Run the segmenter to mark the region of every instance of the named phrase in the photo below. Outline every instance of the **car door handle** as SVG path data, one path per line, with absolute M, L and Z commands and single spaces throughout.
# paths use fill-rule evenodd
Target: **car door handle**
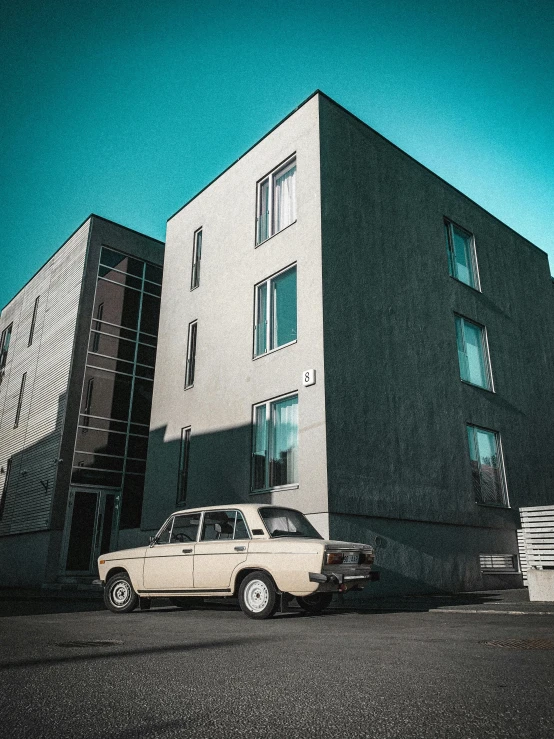
M 244 546 L 236 546 L 234 547 L 235 551 L 245 551 L 246 549 L 246 547 Z
M 186 548 L 188 549 L 183 549 L 182 552 L 185 553 L 192 553 L 192 548 Z

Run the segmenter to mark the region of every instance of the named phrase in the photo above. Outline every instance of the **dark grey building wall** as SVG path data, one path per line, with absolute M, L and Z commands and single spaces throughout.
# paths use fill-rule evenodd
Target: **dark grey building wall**
M 517 517 L 515 507 L 552 502 L 553 465 L 551 451 L 553 390 L 547 376 L 553 360 L 552 293 L 546 255 L 327 98 L 320 97 L 324 338 L 329 502 L 331 513 L 490 528 L 514 528 Z M 469 422 L 501 433 L 506 466 L 510 510 L 476 505 L 473 492 L 466 429 Z M 470 386 L 460 380 L 454 319 L 455 312 L 487 327 L 496 393 Z M 449 276 L 444 231 L 445 216 L 474 233 L 482 287 L 482 294 Z M 331 535 L 342 535 L 341 515 L 332 517 Z

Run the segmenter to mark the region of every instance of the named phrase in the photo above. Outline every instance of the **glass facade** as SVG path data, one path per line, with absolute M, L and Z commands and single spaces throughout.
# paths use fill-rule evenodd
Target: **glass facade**
M 162 268 L 104 247 L 101 254 L 89 340 L 87 359 L 72 472 L 72 484 L 122 489 L 120 528 L 132 528 L 140 526 L 158 327 L 162 274 Z

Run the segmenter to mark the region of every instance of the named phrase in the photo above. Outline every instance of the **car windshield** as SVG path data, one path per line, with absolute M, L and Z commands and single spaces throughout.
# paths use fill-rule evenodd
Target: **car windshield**
M 272 538 L 283 537 L 298 537 L 322 539 L 322 537 L 303 514 L 298 511 L 291 509 L 272 507 L 265 507 L 258 510 Z

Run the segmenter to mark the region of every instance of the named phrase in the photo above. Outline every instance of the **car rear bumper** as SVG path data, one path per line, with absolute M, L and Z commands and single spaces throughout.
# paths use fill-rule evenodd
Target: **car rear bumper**
M 332 584 L 336 585 L 349 584 L 364 584 L 370 581 L 376 581 L 380 580 L 380 572 L 370 572 L 366 575 L 347 575 L 340 573 L 309 573 L 309 578 L 310 582 L 315 582 L 319 584 Z

